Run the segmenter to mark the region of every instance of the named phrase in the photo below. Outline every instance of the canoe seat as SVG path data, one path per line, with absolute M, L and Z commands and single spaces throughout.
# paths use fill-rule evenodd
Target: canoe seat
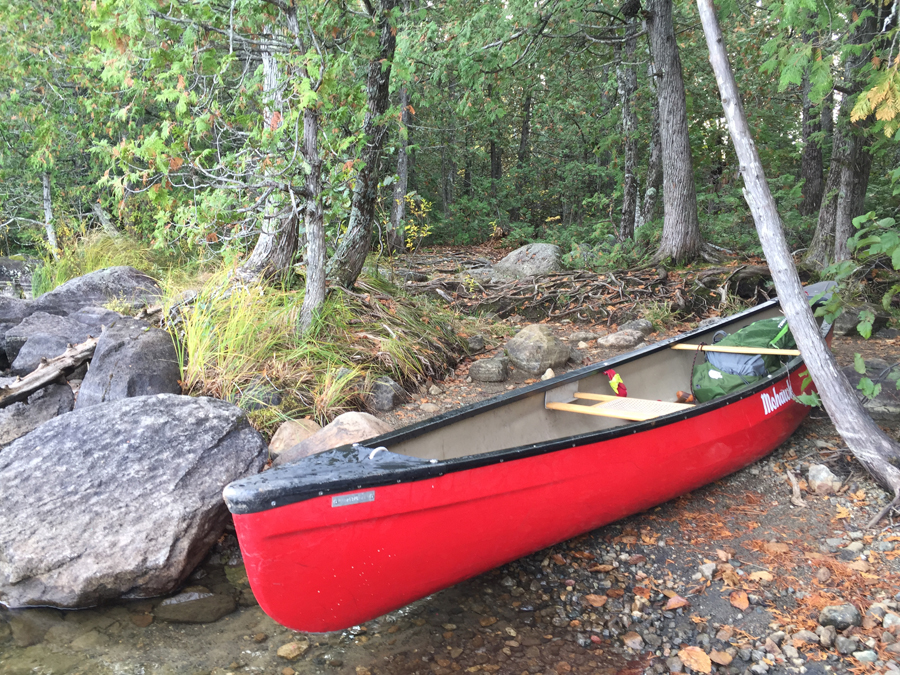
M 587 392 L 574 392 L 574 398 L 579 399 L 598 401 L 592 405 L 581 405 L 573 403 L 553 402 L 544 403 L 547 409 L 556 410 L 636 421 L 643 421 L 657 417 L 694 408 L 693 404 L 677 403 L 671 402 L 594 394 Z

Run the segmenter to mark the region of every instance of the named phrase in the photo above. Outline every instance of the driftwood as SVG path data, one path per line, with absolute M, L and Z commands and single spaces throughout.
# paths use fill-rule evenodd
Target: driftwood
M 70 345 L 64 353 L 52 359 L 42 361 L 36 369 L 24 377 L 18 378 L 11 384 L 0 387 L 0 408 L 27 399 L 29 395 L 56 381 L 62 375 L 70 372 L 92 357 L 99 338 L 91 337 L 77 345 Z

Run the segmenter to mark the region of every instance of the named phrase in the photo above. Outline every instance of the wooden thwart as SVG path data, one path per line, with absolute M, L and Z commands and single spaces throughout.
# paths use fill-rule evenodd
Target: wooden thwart
M 586 392 L 574 392 L 574 398 L 599 401 L 593 405 L 581 405 L 570 403 L 548 402 L 544 405 L 547 409 L 636 421 L 642 421 L 692 408 L 692 404 L 679 403 L 603 395 Z
M 692 351 L 707 351 L 738 354 L 798 356 L 801 352 L 797 349 L 788 349 L 766 348 L 734 346 L 716 345 L 702 345 L 684 344 L 673 344 L 670 349 Z

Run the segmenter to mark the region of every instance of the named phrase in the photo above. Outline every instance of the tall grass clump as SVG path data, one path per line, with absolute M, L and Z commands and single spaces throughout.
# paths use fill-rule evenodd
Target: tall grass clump
M 324 425 L 343 411 L 363 407 L 367 382 L 386 374 L 408 387 L 429 377 L 440 379 L 464 347 L 454 328 L 455 317 L 420 298 L 410 299 L 397 295 L 397 290 L 381 279 L 365 278 L 358 281 L 356 292 L 336 290 L 330 294 L 310 330 L 301 336 L 297 329 L 303 291 L 260 285 L 240 285 L 227 270 L 213 275 L 199 290 L 177 293 L 171 288 L 164 313 L 175 339 L 185 392 L 196 395 L 208 395 L 234 402 L 250 412 L 251 421 L 264 432 L 271 432 L 282 420 L 307 416 Z

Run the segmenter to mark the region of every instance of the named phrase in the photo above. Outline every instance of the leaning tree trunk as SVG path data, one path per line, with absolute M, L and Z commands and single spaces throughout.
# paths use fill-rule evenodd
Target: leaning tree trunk
M 246 282 L 285 275 L 290 271 L 297 251 L 299 239 L 297 214 L 295 209 L 286 206 L 282 195 L 270 194 L 265 199 L 259 236 L 252 252 L 236 272 L 236 276 Z M 268 99 L 263 117 L 265 126 L 273 132 L 282 125 L 282 101 L 277 62 L 273 54 L 268 51 L 262 51 L 263 77 L 263 92 Z
M 634 57 L 636 46 L 636 35 L 640 25 L 635 17 L 630 17 L 628 21 L 624 51 L 624 63 L 617 68 L 619 91 L 619 98 L 622 111 L 622 131 L 624 139 L 624 177 L 622 210 L 618 238 L 623 241 L 634 237 L 638 195 L 638 186 L 636 172 L 638 145 L 637 130 L 638 122 L 633 99 L 637 86 L 637 75 Z
M 680 58 L 674 32 L 672 0 L 652 0 L 648 5 L 648 25 L 655 75 L 659 80 L 657 88 L 660 117 L 660 127 L 662 147 L 664 223 L 660 247 L 654 258 L 660 261 L 671 258 L 678 263 L 690 262 L 699 254 L 701 246 L 695 184 L 694 183 L 687 117 L 686 99 Z
M 51 191 L 50 178 L 48 172 L 42 172 L 43 209 L 44 213 L 44 225 L 47 237 L 49 249 L 54 258 L 59 258 L 59 253 L 52 210 Z
M 409 96 L 407 87 L 401 87 L 400 92 L 400 127 L 398 132 L 399 140 L 397 170 L 397 181 L 394 185 L 390 216 L 390 221 L 387 241 L 390 252 L 399 253 L 405 251 L 404 238 L 404 221 L 406 205 L 405 201 L 408 187 L 409 165 L 408 157 L 409 139 L 410 107 Z
M 363 127 L 363 147 L 360 158 L 362 163 L 356 177 L 351 204 L 349 225 L 327 267 L 327 277 L 346 288 L 353 286 L 361 271 L 370 248 L 379 175 L 378 170 L 382 147 L 387 130 L 383 117 L 389 105 L 389 83 L 396 42 L 396 28 L 391 25 L 390 16 L 399 0 L 380 0 L 377 17 L 379 29 L 379 54 L 369 65 L 366 87 L 367 107 Z
M 846 378 L 839 369 L 833 355 L 822 337 L 802 289 L 785 237 L 776 205 L 767 185 L 762 167 L 751 136 L 735 81 L 726 54 L 712 0 L 697 0 L 700 14 L 731 137 L 740 163 L 745 185 L 744 194 L 750 208 L 781 304 L 792 332 L 826 409 L 840 434 L 858 460 L 878 482 L 895 494 L 892 506 L 900 501 L 900 447 L 879 428 L 865 411 Z

